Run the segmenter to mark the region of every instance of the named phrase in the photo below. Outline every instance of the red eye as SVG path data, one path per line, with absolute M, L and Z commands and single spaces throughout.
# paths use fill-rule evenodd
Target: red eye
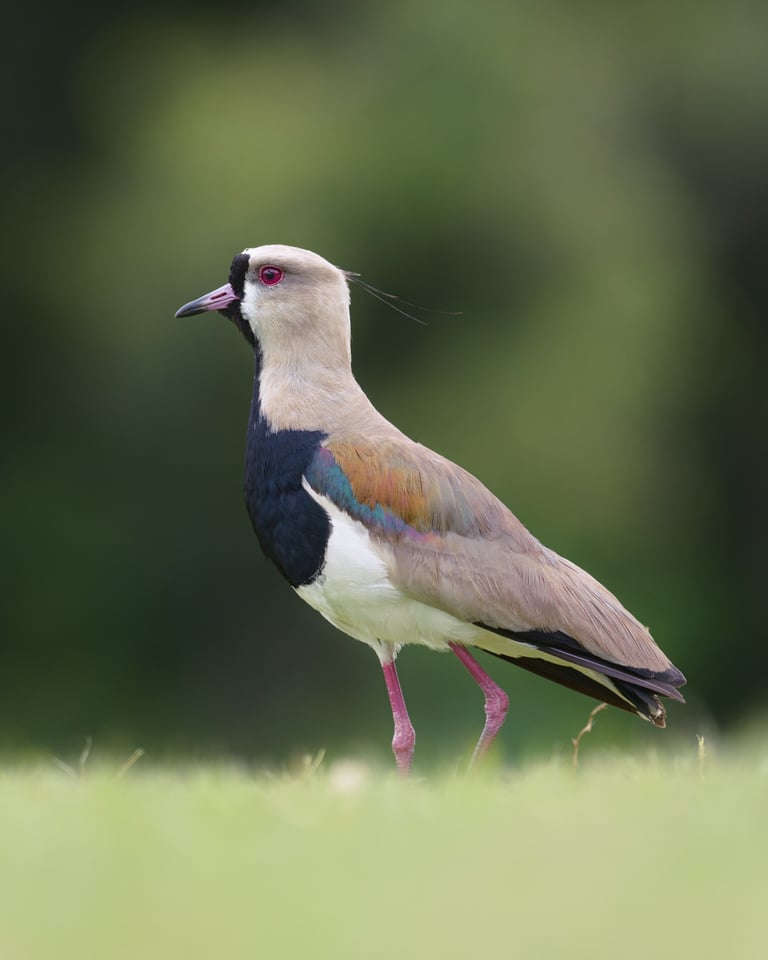
M 265 265 L 260 268 L 258 274 L 259 281 L 266 285 L 274 285 L 280 282 L 284 276 L 284 272 L 280 269 L 271 265 Z

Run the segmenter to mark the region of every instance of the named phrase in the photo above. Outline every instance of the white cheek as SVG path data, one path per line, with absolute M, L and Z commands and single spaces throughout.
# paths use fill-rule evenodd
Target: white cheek
M 240 304 L 240 309 L 244 318 L 249 325 L 255 337 L 259 340 L 261 335 L 259 320 L 261 312 L 262 291 L 260 285 L 252 280 L 246 279 L 244 287 L 244 294 Z

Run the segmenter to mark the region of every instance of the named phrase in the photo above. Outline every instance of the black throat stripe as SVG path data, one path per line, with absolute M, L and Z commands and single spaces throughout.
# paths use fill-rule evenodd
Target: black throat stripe
M 261 410 L 259 389 L 260 369 L 260 354 L 257 346 L 253 399 L 247 433 L 244 494 L 247 509 L 255 532 L 263 551 L 293 587 L 310 584 L 319 574 L 323 566 L 331 525 L 327 514 L 302 486 L 303 478 L 312 459 L 326 435 L 320 431 L 285 430 L 272 431 Z

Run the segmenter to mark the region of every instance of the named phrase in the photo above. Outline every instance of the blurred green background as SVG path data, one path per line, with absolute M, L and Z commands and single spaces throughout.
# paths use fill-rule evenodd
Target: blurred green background
M 593 572 L 622 598 L 689 678 L 687 707 L 672 707 L 666 735 L 613 710 L 599 719 L 602 742 L 662 742 L 758 721 L 766 704 L 766 362 L 768 354 L 768 6 L 759 2 L 531 3 L 428 0 L 219 5 L 154 1 L 108 10 L 77 4 L 14 5 L 7 20 L 3 171 L 7 248 L 3 258 L 4 456 L 0 477 L 3 541 L 0 750 L 69 754 L 90 735 L 101 749 L 145 748 L 154 757 L 231 755 L 276 764 L 305 749 L 388 757 L 392 723 L 377 661 L 368 649 L 339 634 L 299 601 L 259 553 L 241 499 L 242 458 L 252 376 L 250 351 L 218 315 L 174 320 L 176 307 L 225 281 L 231 256 L 246 246 L 277 241 L 311 248 L 388 292 L 453 314 L 426 314 L 423 327 L 353 289 L 355 370 L 377 406 L 406 432 L 476 472 L 544 542 Z M 455 660 L 413 648 L 400 655 L 401 677 L 419 738 L 418 760 L 453 758 L 472 745 L 482 722 L 481 696 Z M 510 693 L 512 708 L 501 746 L 508 757 L 565 749 L 593 704 L 584 698 L 490 659 L 482 661 Z

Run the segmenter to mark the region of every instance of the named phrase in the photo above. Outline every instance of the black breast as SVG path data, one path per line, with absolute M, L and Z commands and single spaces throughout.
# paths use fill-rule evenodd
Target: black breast
M 293 587 L 311 583 L 321 571 L 330 534 L 330 522 L 326 513 L 302 487 L 302 478 L 318 448 L 326 435 L 319 431 L 288 430 L 272 432 L 260 409 L 259 394 L 259 360 L 258 349 L 253 399 L 247 437 L 244 491 L 246 505 L 255 532 L 263 551 L 275 564 Z

